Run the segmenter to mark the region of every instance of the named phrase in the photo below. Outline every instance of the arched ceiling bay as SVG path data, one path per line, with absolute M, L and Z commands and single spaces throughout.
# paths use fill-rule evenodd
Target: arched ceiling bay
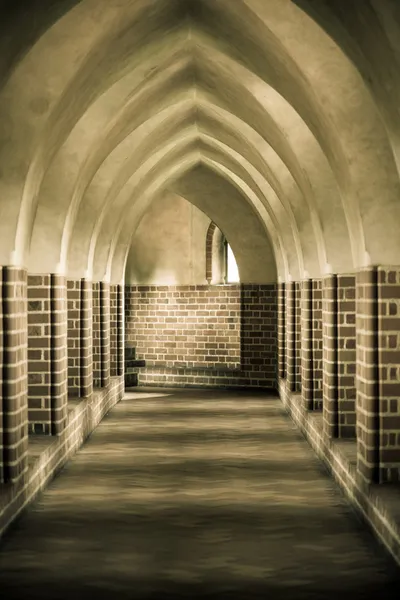
M 206 212 L 227 234 L 240 266 L 249 281 L 293 278 L 317 277 L 329 272 L 348 272 L 371 263 L 396 264 L 400 249 L 399 212 L 398 134 L 393 124 L 397 108 L 390 94 L 390 80 L 398 82 L 388 65 L 380 75 L 362 32 L 364 19 L 369 32 L 378 31 L 385 56 L 397 64 L 400 49 L 394 46 L 394 27 L 387 14 L 398 13 L 390 0 L 365 2 L 365 12 L 352 0 L 349 16 L 325 2 L 277 0 L 80 0 L 31 4 L 36 24 L 24 44 L 10 41 L 0 63 L 0 215 L 0 262 L 27 266 L 31 272 L 60 272 L 72 276 L 122 280 L 130 241 L 146 209 L 161 190 L 170 188 Z M 25 12 L 13 9 L 2 23 L 12 31 L 29 29 Z M 352 32 L 357 32 L 354 44 L 348 43 Z

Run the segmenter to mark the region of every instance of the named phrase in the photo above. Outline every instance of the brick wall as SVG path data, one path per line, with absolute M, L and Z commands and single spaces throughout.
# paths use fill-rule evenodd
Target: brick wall
M 380 434 L 379 438 L 380 480 L 385 482 L 389 481 L 400 482 L 400 476 L 400 267 L 378 267 L 378 319 L 379 377 L 379 390 Z
M 271 387 L 276 382 L 276 319 L 277 313 L 276 286 L 229 285 L 225 286 L 126 286 L 125 299 L 126 343 L 135 346 L 137 358 L 146 360 L 147 366 L 139 372 L 139 384 L 235 386 L 249 385 Z

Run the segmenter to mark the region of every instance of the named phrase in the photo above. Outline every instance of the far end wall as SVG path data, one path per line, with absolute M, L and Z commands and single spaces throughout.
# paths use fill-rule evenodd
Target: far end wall
M 134 236 L 127 267 L 125 294 L 125 345 L 135 348 L 136 358 L 146 361 L 146 367 L 137 369 L 139 385 L 237 387 L 245 386 L 275 388 L 277 380 L 277 289 L 275 283 L 248 283 L 225 285 L 208 285 L 206 279 L 206 237 L 211 221 L 204 213 L 176 194 L 165 192 L 152 205 L 143 218 Z

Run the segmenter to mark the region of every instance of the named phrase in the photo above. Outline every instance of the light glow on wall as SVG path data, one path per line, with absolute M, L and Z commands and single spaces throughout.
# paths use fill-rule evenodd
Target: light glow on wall
M 231 283 L 240 282 L 239 272 L 235 257 L 232 250 L 230 245 L 227 243 L 227 283 Z

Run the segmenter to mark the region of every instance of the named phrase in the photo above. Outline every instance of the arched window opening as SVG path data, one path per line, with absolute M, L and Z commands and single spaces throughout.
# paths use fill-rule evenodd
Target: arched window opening
M 209 227 L 206 238 L 206 278 L 208 283 L 214 285 L 230 283 L 237 283 L 240 281 L 239 272 L 236 260 L 231 247 L 221 230 L 212 222 Z
M 226 267 L 226 283 L 236 283 L 240 282 L 239 272 L 236 260 L 233 252 L 231 247 L 225 239 L 225 245 Z

